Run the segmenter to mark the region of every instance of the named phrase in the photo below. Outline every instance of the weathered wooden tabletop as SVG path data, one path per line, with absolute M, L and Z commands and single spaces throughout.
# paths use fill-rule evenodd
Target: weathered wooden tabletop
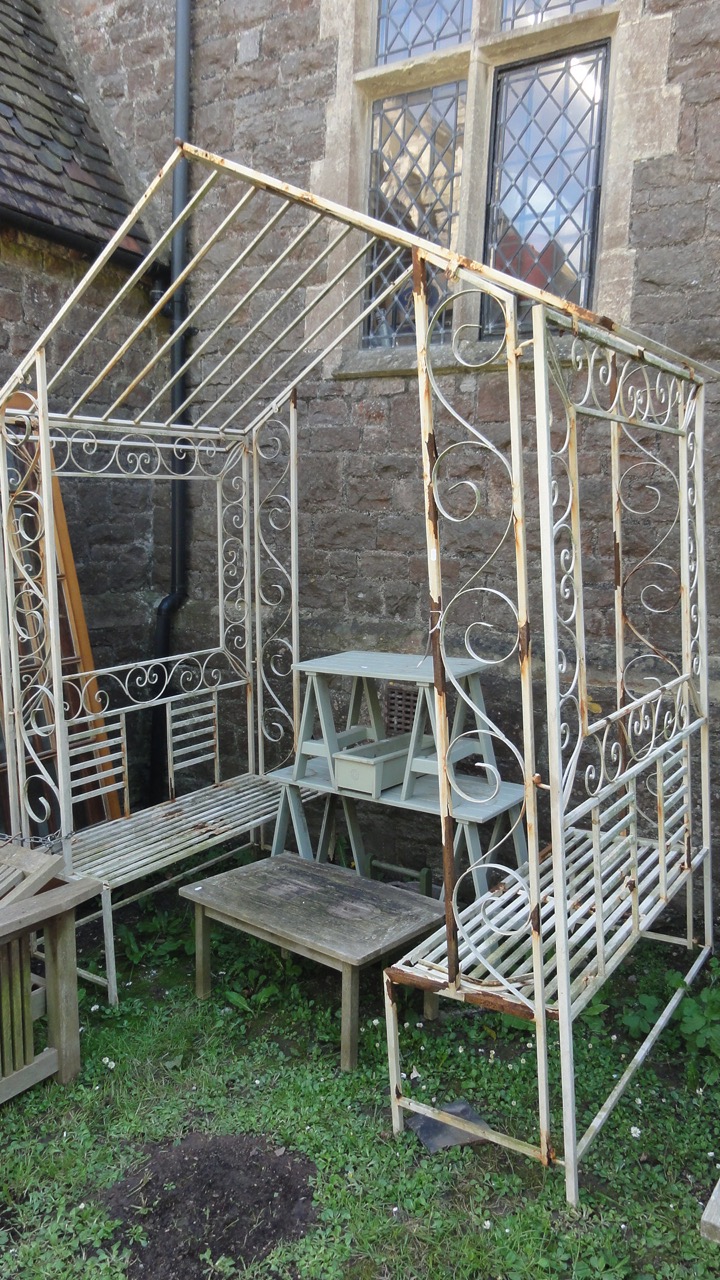
M 234 922 L 259 928 L 290 949 L 299 944 L 327 956 L 336 962 L 361 967 L 403 946 L 421 933 L 439 924 L 444 915 L 441 903 L 400 888 L 363 879 L 354 872 L 332 865 L 315 863 L 285 854 L 222 873 L 180 891 L 182 896 Z

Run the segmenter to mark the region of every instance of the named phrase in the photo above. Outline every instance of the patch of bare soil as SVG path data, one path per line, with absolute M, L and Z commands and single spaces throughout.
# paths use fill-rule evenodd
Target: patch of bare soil
M 148 1242 L 143 1246 L 133 1242 L 128 1280 L 203 1280 L 210 1272 L 209 1261 L 230 1257 L 239 1269 L 267 1255 L 278 1243 L 303 1237 L 315 1217 L 309 1180 L 316 1170 L 309 1160 L 255 1135 L 214 1136 L 194 1132 L 175 1145 L 165 1141 L 147 1148 L 149 1157 L 139 1170 L 107 1190 L 102 1200 L 110 1215 L 122 1221 L 121 1234 L 128 1240 L 128 1227 L 141 1227 Z

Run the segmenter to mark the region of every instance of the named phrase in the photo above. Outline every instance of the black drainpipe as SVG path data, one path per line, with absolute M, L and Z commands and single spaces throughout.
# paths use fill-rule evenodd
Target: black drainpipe
M 184 459 L 172 455 L 172 469 L 178 477 L 171 483 L 171 576 L 170 591 L 159 604 L 156 617 L 154 657 L 161 660 L 170 655 L 172 619 L 187 598 L 187 514 L 188 482 L 182 478 L 186 465 Z M 177 141 L 188 141 L 190 129 L 191 23 L 191 0 L 176 0 L 174 96 L 174 134 Z M 164 799 L 166 767 L 165 715 L 163 706 L 153 712 L 150 780 L 151 802 Z M 172 212 L 173 221 L 180 213 L 188 200 L 188 161 L 182 158 L 173 171 Z M 175 232 L 171 247 L 171 282 L 177 280 L 187 263 L 187 221 Z M 177 330 L 186 318 L 188 309 L 186 288 L 183 284 L 172 297 L 172 329 Z M 186 335 L 183 331 L 171 348 L 171 370 L 174 377 L 186 360 Z M 181 375 L 173 384 L 171 395 L 172 412 L 176 412 L 184 402 L 187 392 L 185 375 Z

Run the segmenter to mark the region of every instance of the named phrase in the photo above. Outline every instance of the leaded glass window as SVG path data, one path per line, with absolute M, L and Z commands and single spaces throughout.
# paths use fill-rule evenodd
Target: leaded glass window
M 608 0 L 503 0 L 502 19 L 502 29 L 513 29 L 540 23 L 544 20 L 577 13 L 602 7 Z
M 598 206 L 607 47 L 603 45 L 498 72 L 496 87 L 495 118 L 485 257 L 489 264 L 529 283 L 583 305 L 588 303 Z
M 472 0 L 379 0 L 378 25 L 377 61 L 380 65 L 412 56 L 430 53 L 437 49 L 459 44 L 470 38 Z
M 370 215 L 451 248 L 456 247 L 466 94 L 466 82 L 457 82 L 376 101 L 373 107 L 370 200 Z M 388 346 L 414 338 L 412 286 L 408 283 L 389 303 L 377 308 L 371 317 L 365 339 L 366 345 Z M 408 263 L 403 255 L 388 272 L 380 272 L 370 283 L 371 297 L 377 297 L 396 274 L 400 273 Z M 442 298 L 441 278 L 429 280 L 431 306 Z M 382 246 L 375 246 L 371 272 L 382 254 Z

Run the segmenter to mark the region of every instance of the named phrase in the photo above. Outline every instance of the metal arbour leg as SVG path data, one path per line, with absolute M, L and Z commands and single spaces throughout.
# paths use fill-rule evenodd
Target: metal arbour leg
M 388 974 L 383 972 L 383 982 L 385 1005 L 390 1094 L 393 1134 L 400 1134 L 404 1128 L 404 1113 L 397 1100 L 402 1091 L 401 1082 L 398 1022 L 397 1004 L 394 985 Z
M 561 695 L 557 664 L 549 661 L 546 666 L 547 732 L 551 811 L 551 825 L 557 973 L 557 1006 L 559 1022 L 566 1198 L 570 1204 L 577 1205 L 579 1201 L 577 1141 L 572 1018 L 570 990 L 563 792 L 562 784 Z M 554 533 L 553 459 L 550 435 L 551 420 L 546 332 L 546 314 L 543 306 L 537 304 L 533 309 L 533 327 L 537 440 L 537 457 L 544 600 L 544 633 L 546 654 L 558 653 L 558 627 L 553 604 L 555 596 L 556 552 Z M 540 1068 L 540 1044 L 538 1040 L 538 1056 Z
M 107 982 L 109 1004 L 116 1007 L 118 1003 L 118 993 L 114 941 L 111 893 L 111 887 L 104 882 L 101 893 L 101 898 Z

